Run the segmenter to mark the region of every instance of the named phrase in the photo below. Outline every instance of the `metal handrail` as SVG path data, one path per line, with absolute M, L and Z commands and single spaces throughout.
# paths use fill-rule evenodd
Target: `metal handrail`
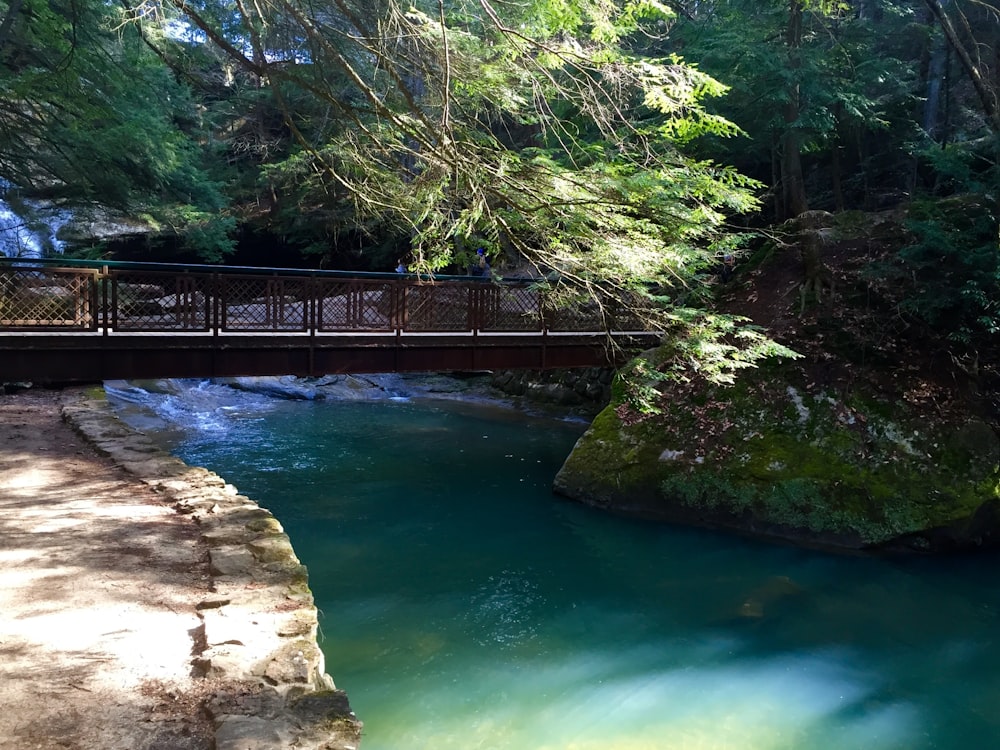
M 0 257 L 0 271 L 4 266 L 21 267 L 41 267 L 98 269 L 137 270 L 179 272 L 242 274 L 257 274 L 344 278 L 403 278 L 428 282 L 453 280 L 466 281 L 474 279 L 480 282 L 493 280 L 502 283 L 546 283 L 546 279 L 540 276 L 523 278 L 497 277 L 486 278 L 464 274 L 428 274 L 368 271 L 352 271 L 332 269 L 306 269 L 286 267 L 267 267 L 137 261 L 94 260 L 57 257 L 37 258 L 22 258 Z

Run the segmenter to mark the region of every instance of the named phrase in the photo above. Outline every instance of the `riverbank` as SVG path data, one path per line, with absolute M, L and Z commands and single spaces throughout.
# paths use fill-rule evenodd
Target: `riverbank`
M 109 409 L 101 391 L 33 391 L 0 396 L 0 675 L 0 748 L 44 747 L 170 748 L 177 750 L 298 747 L 346 750 L 357 747 L 361 729 L 341 691 L 335 690 L 316 642 L 317 618 L 305 572 L 276 519 L 211 472 L 186 466 L 119 421 Z

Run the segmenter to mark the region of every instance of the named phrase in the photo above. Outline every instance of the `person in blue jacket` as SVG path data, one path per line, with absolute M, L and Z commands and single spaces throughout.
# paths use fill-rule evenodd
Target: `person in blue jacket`
M 476 252 L 478 257 L 478 263 L 469 267 L 469 275 L 486 277 L 490 276 L 491 269 L 483 248 L 478 248 Z

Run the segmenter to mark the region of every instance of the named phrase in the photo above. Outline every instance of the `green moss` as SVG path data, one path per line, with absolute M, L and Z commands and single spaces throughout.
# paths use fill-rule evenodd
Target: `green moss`
M 734 513 L 740 513 L 755 506 L 758 495 L 757 491 L 753 486 L 730 481 L 721 476 L 704 472 L 690 474 L 681 474 L 670 477 L 663 482 L 662 487 L 665 496 L 680 502 L 687 506 L 720 509 Z
M 265 517 L 259 518 L 250 521 L 246 524 L 246 528 L 250 533 L 265 534 L 282 534 L 284 530 L 280 523 L 273 516 L 269 514 Z
M 768 481 L 751 477 L 726 475 L 698 469 L 686 474 L 677 474 L 663 481 L 661 488 L 666 499 L 693 508 L 702 508 L 735 517 L 750 513 L 754 519 L 771 524 L 818 533 L 855 535 L 867 544 L 879 544 L 899 536 L 933 528 L 948 526 L 970 517 L 986 498 L 996 496 L 996 482 L 988 482 L 964 491 L 926 495 L 922 477 L 920 487 L 899 483 L 899 477 L 887 478 L 879 472 L 862 472 L 849 475 L 807 476 L 790 467 L 785 477 L 776 470 Z
M 754 270 L 761 267 L 773 258 L 779 251 L 778 244 L 772 241 L 767 241 L 757 250 L 750 255 L 750 257 L 743 262 L 744 272 Z
M 1000 498 L 1000 448 L 989 425 L 943 423 L 927 426 L 904 405 L 855 386 L 849 393 L 809 392 L 795 369 L 766 367 L 729 388 L 676 389 L 661 418 L 624 426 L 612 407 L 601 412 L 566 464 L 576 486 L 593 489 L 593 494 L 633 508 L 649 502 L 649 511 L 670 517 L 672 504 L 688 510 L 674 514 L 684 518 L 701 508 L 713 523 L 738 527 L 763 523 L 805 533 L 842 537 L 873 545 L 931 529 L 960 527 L 974 517 L 984 502 Z
M 616 375 L 612 380 L 610 388 L 610 404 L 615 405 L 623 403 L 625 398 L 625 383 L 620 375 Z
M 107 401 L 107 395 L 105 390 L 103 384 L 99 384 L 86 387 L 84 391 L 86 398 L 94 400 L 103 401 Z

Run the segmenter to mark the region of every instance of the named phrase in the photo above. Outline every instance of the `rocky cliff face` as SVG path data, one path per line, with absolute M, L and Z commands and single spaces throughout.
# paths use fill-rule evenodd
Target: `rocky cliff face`
M 746 372 L 734 386 L 724 387 L 697 380 L 647 384 L 660 390 L 660 415 L 644 416 L 633 412 L 621 387 L 578 444 L 554 482 L 558 493 L 619 513 L 721 529 L 808 545 L 848 550 L 933 552 L 979 547 L 1000 541 L 1000 442 L 993 424 L 989 385 L 953 368 L 946 353 L 932 342 L 892 329 L 878 303 L 880 291 L 865 275 L 864 266 L 881 250 L 871 223 L 854 219 L 853 235 L 832 224 L 822 229 L 824 241 L 804 249 L 821 252 L 825 299 L 816 304 L 816 253 L 775 251 L 762 263 L 749 268 L 720 297 L 731 312 L 747 314 L 767 326 L 772 336 L 804 356 Z M 643 355 L 653 370 L 665 354 L 655 349 Z M 806 287 L 812 262 L 813 288 Z M 893 237 L 882 225 L 878 237 Z

